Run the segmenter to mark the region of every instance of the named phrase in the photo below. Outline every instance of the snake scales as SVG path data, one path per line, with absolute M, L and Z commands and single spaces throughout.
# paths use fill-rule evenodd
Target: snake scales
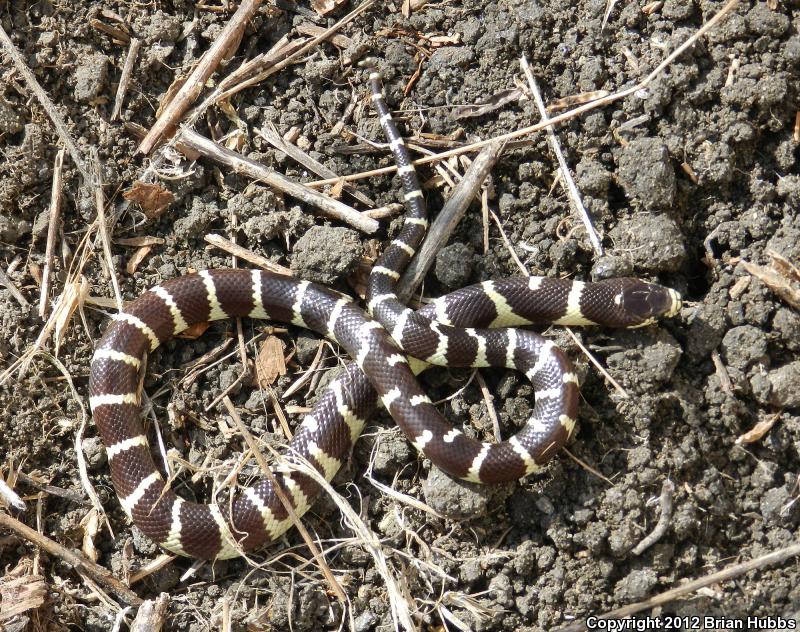
M 113 484 L 124 510 L 147 536 L 174 553 L 205 559 L 230 558 L 272 542 L 292 525 L 269 480 L 261 480 L 225 503 L 200 504 L 183 500 L 169 489 L 153 461 L 140 418 L 139 374 L 145 355 L 194 323 L 237 317 L 266 318 L 309 328 L 338 342 L 355 361 L 327 389 L 292 438 L 286 466 L 276 468 L 275 475 L 299 516 L 307 510 L 320 488 L 310 476 L 291 467 L 292 462 L 308 461 L 329 481 L 340 467 L 379 399 L 415 446 L 442 469 L 465 480 L 487 483 L 515 480 L 540 468 L 565 443 L 574 427 L 578 400 L 578 381 L 565 354 L 543 337 L 514 326 L 537 323 L 633 327 L 651 323 L 659 316 L 673 316 L 682 305 L 676 291 L 629 277 L 593 283 L 537 277 L 488 281 L 441 297 L 417 312 L 399 302 L 393 288 L 424 236 L 428 222 L 422 193 L 402 139 L 392 121 L 376 72 L 370 74 L 372 100 L 398 166 L 407 207 L 403 228 L 373 267 L 367 293 L 368 315 L 349 298 L 311 282 L 254 270 L 211 270 L 176 278 L 148 290 L 116 315 L 95 349 L 89 379 L 90 406 L 109 457 Z M 536 401 L 530 420 L 516 436 L 499 443 L 479 443 L 448 425 L 417 383 L 408 355 L 436 365 L 510 367 L 524 372 L 536 390 Z

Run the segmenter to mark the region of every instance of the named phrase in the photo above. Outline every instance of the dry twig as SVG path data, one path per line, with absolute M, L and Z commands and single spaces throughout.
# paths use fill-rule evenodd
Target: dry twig
M 179 119 L 195 100 L 202 90 L 206 82 L 224 57 L 233 53 L 240 42 L 245 26 L 260 6 L 262 0 L 242 0 L 237 10 L 220 33 L 212 45 L 199 61 L 180 89 L 163 111 L 139 146 L 138 151 L 146 155 L 150 153 L 162 136 L 176 126 Z
M 319 193 L 303 184 L 297 183 L 253 160 L 222 146 L 187 128 L 183 128 L 179 138 L 182 144 L 189 147 L 203 156 L 236 172 L 264 182 L 275 189 L 317 208 L 324 214 L 339 220 L 366 233 L 375 233 L 379 226 L 377 221 L 364 216 L 353 208 Z
M 0 510 L 0 527 L 14 531 L 22 537 L 33 544 L 58 557 L 76 571 L 84 573 L 114 593 L 124 602 L 131 605 L 139 605 L 142 601 L 136 594 L 114 577 L 109 570 L 85 558 L 82 554 L 72 551 L 5 513 Z
M 672 503 L 675 486 L 670 479 L 666 479 L 662 485 L 662 489 L 660 499 L 660 513 L 658 522 L 653 530 L 633 548 L 631 552 L 635 555 L 639 555 L 662 538 L 666 534 L 672 514 Z
M 39 316 L 43 319 L 47 316 L 49 305 L 48 299 L 49 295 L 51 272 L 56 239 L 61 221 L 63 178 L 63 162 L 66 150 L 62 149 L 57 153 L 54 163 L 48 229 L 45 256 L 45 260 L 40 293 L 39 310 Z
M 748 561 L 731 565 L 722 570 L 685 583 L 677 587 L 641 601 L 597 616 L 596 620 L 620 619 L 662 605 L 706 587 L 725 581 L 729 581 L 754 570 L 758 570 L 782 563 L 800 555 L 800 544 L 794 544 Z M 582 632 L 588 629 L 584 620 L 559 628 L 557 632 Z

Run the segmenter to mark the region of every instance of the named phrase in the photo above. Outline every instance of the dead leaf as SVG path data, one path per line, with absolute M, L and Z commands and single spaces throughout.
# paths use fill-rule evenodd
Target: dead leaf
M 800 309 L 800 287 L 792 283 L 781 274 L 773 268 L 756 265 L 743 260 L 739 261 L 748 273 L 756 277 L 783 300 L 796 309 Z
M 311 8 L 321 16 L 324 16 L 332 12 L 341 5 L 345 4 L 347 0 L 311 0 Z
M 256 371 L 258 383 L 261 388 L 265 388 L 274 383 L 278 376 L 286 374 L 286 368 L 284 354 L 284 344 L 281 339 L 275 336 L 268 336 L 261 345 L 256 361 Z
M 176 335 L 180 338 L 193 340 L 198 338 L 203 335 L 210 325 L 210 322 L 200 322 L 190 326 L 185 330 Z
M 518 88 L 514 88 L 496 93 L 482 103 L 455 108 L 452 115 L 454 119 L 462 119 L 478 117 L 496 110 L 511 102 L 518 101 L 523 95 L 522 91 Z
M 182 87 L 194 68 L 190 68 L 187 72 L 176 77 L 170 85 L 160 101 L 157 109 L 155 119 L 160 118 L 163 111 L 172 101 L 175 96 Z
M 137 269 L 139 265 L 153 249 L 153 246 L 148 245 L 146 246 L 140 247 L 128 261 L 126 265 L 126 271 L 129 275 L 133 275 Z
M 66 332 L 68 331 L 71 318 L 74 312 L 85 300 L 88 295 L 89 287 L 88 281 L 85 277 L 81 277 L 78 281 L 66 284 L 53 310 L 52 318 L 55 318 L 55 355 L 58 356 L 60 345 Z
M 769 418 L 758 422 L 749 430 L 740 436 L 735 440 L 735 444 L 737 445 L 753 443 L 760 440 L 773 426 L 779 418 L 778 413 Z
M 786 278 L 793 281 L 800 282 L 800 270 L 790 261 L 779 253 L 772 250 L 767 250 L 766 253 L 771 259 L 772 267 L 779 273 Z
M 169 191 L 163 187 L 157 184 L 135 181 L 129 190 L 124 192 L 123 196 L 126 200 L 138 203 L 142 210 L 149 219 L 154 219 L 162 215 L 175 200 L 174 195 Z
M 94 544 L 95 539 L 99 530 L 99 515 L 96 509 L 92 507 L 83 518 L 80 523 L 83 532 L 82 545 L 82 551 L 84 555 L 93 561 L 97 561 L 99 556 Z
M 433 48 L 457 45 L 461 43 L 461 33 L 457 33 L 453 35 L 435 35 L 425 36 Z

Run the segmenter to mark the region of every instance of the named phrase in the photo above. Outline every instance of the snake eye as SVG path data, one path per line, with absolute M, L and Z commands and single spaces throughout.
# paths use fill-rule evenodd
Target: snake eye
M 619 304 L 630 316 L 640 320 L 640 326 L 652 323 L 658 316 L 672 317 L 681 309 L 681 298 L 679 293 L 674 290 L 655 284 L 639 282 L 633 285 L 623 289 L 619 295 L 620 299 Z

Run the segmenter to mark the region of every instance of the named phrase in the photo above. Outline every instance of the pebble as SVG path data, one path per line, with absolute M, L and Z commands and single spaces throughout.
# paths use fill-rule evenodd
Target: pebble
M 74 93 L 76 101 L 83 103 L 88 103 L 100 96 L 105 89 L 108 76 L 108 67 L 110 62 L 107 56 L 100 54 L 95 54 L 80 58 L 80 62 L 75 72 L 75 84 Z
M 800 407 L 800 388 L 797 387 L 800 382 L 800 361 L 796 361 L 769 372 L 768 377 L 771 387 L 770 401 L 774 406 L 778 406 L 784 408 L 793 408 Z
M 437 279 L 445 286 L 452 289 L 463 287 L 468 281 L 472 273 L 474 264 L 474 251 L 468 246 L 460 242 L 456 242 L 445 247 L 436 255 L 434 273 Z
M 485 515 L 491 495 L 491 489 L 487 486 L 471 483 L 452 478 L 433 465 L 423 485 L 423 493 L 426 503 L 437 512 L 453 518 L 475 518 Z
M 657 583 L 658 579 L 656 573 L 652 570 L 646 568 L 641 570 L 635 570 L 616 584 L 614 594 L 615 598 L 621 602 L 627 602 L 638 601 L 646 597 Z
M 767 360 L 767 340 L 766 335 L 762 330 L 751 325 L 741 325 L 728 330 L 722 340 L 722 350 L 724 358 L 729 365 L 744 370 L 754 363 Z
M 87 437 L 82 440 L 82 447 L 86 461 L 91 469 L 97 469 L 105 465 L 107 461 L 106 451 L 99 437 Z
M 637 201 L 646 209 L 651 210 L 670 208 L 674 202 L 677 189 L 675 172 L 666 146 L 658 138 L 639 138 L 631 141 L 624 148 L 619 160 L 618 176 L 628 197 Z M 648 255 L 653 253 L 649 250 Z
M 772 331 L 780 336 L 781 341 L 789 350 L 794 351 L 800 350 L 800 314 L 790 309 L 781 307 L 776 313 L 773 319 L 772 326 Z
M 640 214 L 621 221 L 609 232 L 618 251 L 627 253 L 637 269 L 653 273 L 677 271 L 687 258 L 685 243 L 680 229 L 674 220 L 663 214 L 652 215 L 648 214 Z
M 331 286 L 354 271 L 363 253 L 363 248 L 357 232 L 343 227 L 313 226 L 297 240 L 290 266 L 293 273 L 298 277 L 327 286 Z

